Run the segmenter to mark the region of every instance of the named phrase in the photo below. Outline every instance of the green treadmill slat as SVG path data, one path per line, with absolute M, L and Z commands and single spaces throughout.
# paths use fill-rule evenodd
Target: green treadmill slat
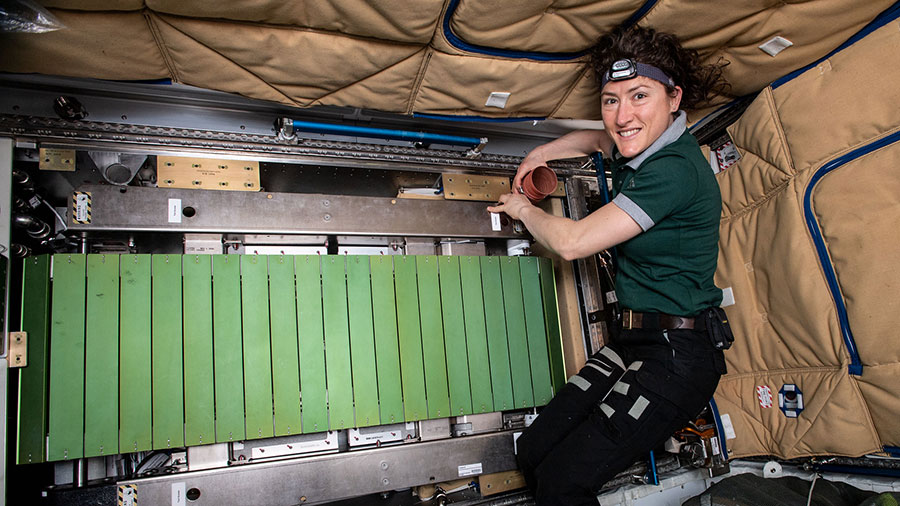
M 480 257 L 472 256 L 462 256 L 460 260 L 460 267 L 465 328 L 469 373 L 472 396 L 473 412 L 478 413 L 485 413 L 494 411 L 485 317 L 485 308 L 482 287 L 481 266 Z
M 531 376 L 522 291 L 521 276 L 518 262 L 516 257 L 506 257 L 501 260 L 501 271 L 503 291 L 503 298 L 506 317 L 508 344 L 515 408 L 534 407 L 534 399 L 531 381 Z
M 27 257 L 23 262 L 21 329 L 27 333 L 28 366 L 19 369 L 17 464 L 37 463 L 46 461 L 46 444 L 45 436 L 47 432 L 50 311 L 50 255 Z
M 429 418 L 438 418 L 450 416 L 450 407 L 445 350 L 441 310 L 440 289 L 438 278 L 438 264 L 436 255 L 416 256 L 420 311 L 427 406 Z
M 345 258 L 337 255 L 330 255 L 322 258 L 322 290 L 325 339 L 326 379 L 327 384 L 329 415 L 329 429 L 336 430 L 354 427 L 353 398 L 350 356 L 350 349 Z
M 214 255 L 212 259 L 213 267 L 213 340 L 216 431 L 216 442 L 239 441 L 245 439 L 242 337 L 241 333 L 240 258 L 236 256 L 222 255 Z
M 328 419 L 326 389 L 325 353 L 320 260 L 319 256 L 295 256 L 299 356 L 301 399 L 302 429 L 305 434 L 328 430 Z
M 213 355 L 212 259 L 210 255 L 195 255 L 183 255 L 184 374 L 185 422 L 185 444 L 190 446 L 215 443 L 215 405 Z
M 442 316 L 446 349 L 447 372 L 450 400 L 450 414 L 454 416 L 472 414 L 472 397 L 470 387 L 468 360 L 460 276 L 460 259 L 456 256 L 441 256 L 439 260 L 439 276 L 441 299 Z
M 377 376 L 376 371 L 372 297 L 369 256 L 346 256 L 350 341 L 354 405 L 355 404 L 356 426 L 360 427 L 380 424 Z
M 269 304 L 271 331 L 273 389 L 275 428 L 275 435 L 279 436 L 297 434 L 301 432 L 300 415 L 300 385 L 299 370 L 294 263 L 293 258 L 289 256 L 268 256 L 269 290 Z
M 152 399 L 153 449 L 166 449 L 184 446 L 184 404 L 183 373 L 182 306 L 182 255 L 162 255 L 151 256 L 152 284 L 151 343 L 152 383 Z
M 241 289 L 245 403 L 246 433 L 248 439 L 274 437 L 271 360 L 271 349 L 269 329 L 268 278 L 266 257 L 260 257 L 256 255 L 241 255 Z
M 81 458 L 83 454 L 85 341 L 84 327 L 85 321 L 85 277 L 86 255 L 63 254 L 53 256 L 53 272 L 50 365 L 48 461 Z
M 534 404 L 540 406 L 545 405 L 549 402 L 553 395 L 544 318 L 544 308 L 542 303 L 538 257 L 519 257 L 519 263 L 525 315 L 525 322 L 529 356 L 531 367 L 531 375 Z
M 559 391 L 567 382 L 562 345 L 553 263 L 550 258 L 539 258 L 539 265 L 543 307 L 549 353 L 552 383 L 554 393 Z
M 377 377 L 381 424 L 399 423 L 404 419 L 397 324 L 392 256 L 370 256 L 376 361 L 377 367 Z
M 485 319 L 487 332 L 491 379 L 495 411 L 509 410 L 514 408 L 512 383 L 511 379 L 509 349 L 507 342 L 507 334 L 500 267 L 501 260 L 497 257 L 481 257 L 482 279 Z
M 138 255 L 123 255 L 120 259 L 120 283 L 119 394 L 119 447 L 122 452 L 146 451 L 152 449 L 152 428 L 151 369 L 151 258 L 147 253 Z
M 119 358 L 119 255 L 92 254 L 87 256 L 87 289 L 85 343 L 85 414 L 84 455 L 88 457 L 118 454 L 118 417 L 119 413 L 118 398 Z
M 419 301 L 417 289 L 415 257 L 403 255 L 394 258 L 398 335 L 401 370 L 401 378 L 404 406 L 405 421 L 417 421 L 427 418 L 424 372 L 419 314 Z

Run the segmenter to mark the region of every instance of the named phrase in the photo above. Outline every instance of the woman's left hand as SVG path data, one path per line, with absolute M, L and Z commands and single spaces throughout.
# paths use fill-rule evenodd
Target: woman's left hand
M 501 212 L 507 214 L 511 219 L 519 220 L 523 209 L 532 206 L 531 202 L 524 195 L 517 193 L 508 193 L 500 196 L 498 204 L 487 208 L 488 212 L 499 213 Z

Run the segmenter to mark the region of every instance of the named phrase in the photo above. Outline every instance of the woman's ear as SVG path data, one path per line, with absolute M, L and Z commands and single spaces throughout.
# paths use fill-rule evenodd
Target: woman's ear
M 680 106 L 681 99 L 683 94 L 682 88 L 678 86 L 675 86 L 675 92 L 669 95 L 670 107 L 670 112 L 674 113 L 678 111 Z

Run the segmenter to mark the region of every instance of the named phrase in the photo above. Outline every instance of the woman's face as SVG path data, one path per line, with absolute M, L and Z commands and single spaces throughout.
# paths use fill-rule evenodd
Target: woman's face
M 673 95 L 668 94 L 664 85 L 658 81 L 642 76 L 638 76 L 632 79 L 608 82 L 601 91 L 602 119 L 606 130 L 612 138 L 621 154 L 626 157 L 631 158 L 639 154 L 649 147 L 668 127 L 673 121 L 673 113 L 679 108 L 682 91 L 680 87 L 676 87 Z

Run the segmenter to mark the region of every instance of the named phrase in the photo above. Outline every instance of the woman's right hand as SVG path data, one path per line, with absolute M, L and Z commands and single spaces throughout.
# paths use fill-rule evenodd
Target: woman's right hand
M 542 146 L 539 146 L 532 150 L 523 160 L 518 167 L 517 172 L 514 178 L 511 190 L 516 193 L 523 193 L 519 190 L 522 186 L 524 177 L 538 166 L 547 165 L 547 161 L 542 155 Z

